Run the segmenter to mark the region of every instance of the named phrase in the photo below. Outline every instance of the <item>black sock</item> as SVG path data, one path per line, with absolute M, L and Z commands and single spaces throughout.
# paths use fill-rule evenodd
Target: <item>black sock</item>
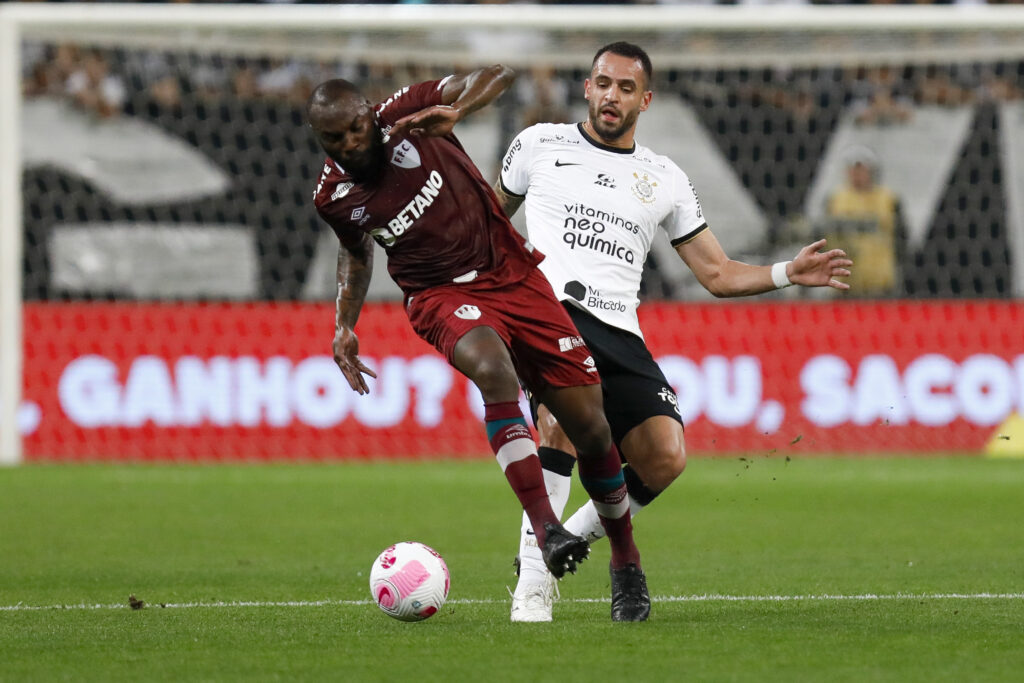
M 658 496 L 660 492 L 656 492 L 647 487 L 641 480 L 639 476 L 631 466 L 627 464 L 623 469 L 623 473 L 625 480 L 628 494 L 641 506 L 647 506 Z
M 541 446 L 538 450 L 538 456 L 543 469 L 566 477 L 570 477 L 576 462 L 576 458 L 564 451 L 548 447 Z

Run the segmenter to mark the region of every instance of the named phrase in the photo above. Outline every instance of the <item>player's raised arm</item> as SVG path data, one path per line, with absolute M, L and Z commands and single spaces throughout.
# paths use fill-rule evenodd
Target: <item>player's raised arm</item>
M 498 64 L 478 69 L 463 77 L 455 76 L 446 82 L 442 92 L 442 102 L 460 111 L 463 117 L 490 103 L 505 91 L 515 81 L 516 75 L 512 69 L 504 65 Z
M 333 344 L 334 359 L 353 390 L 364 395 L 370 391 L 362 374 L 376 378 L 376 374 L 358 359 L 359 342 L 354 329 L 366 296 L 372 272 L 373 242 L 367 233 L 350 242 L 342 240 L 339 246 L 337 269 L 336 329 Z
M 492 102 L 514 82 L 516 76 L 513 70 L 503 65 L 499 64 L 479 69 L 465 76 L 453 76 L 445 82 L 441 95 L 442 104 L 427 108 L 398 120 L 389 132 L 389 137 L 405 133 L 416 136 L 443 136 L 451 133 L 456 123 L 468 115 Z

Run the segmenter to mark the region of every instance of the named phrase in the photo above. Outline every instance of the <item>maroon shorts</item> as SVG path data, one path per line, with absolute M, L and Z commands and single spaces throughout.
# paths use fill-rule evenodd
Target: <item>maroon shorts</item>
M 461 337 L 477 326 L 487 326 L 493 328 L 509 348 L 514 365 L 523 384 L 535 394 L 547 387 L 565 387 L 598 384 L 600 380 L 592 357 L 571 320 L 539 269 L 534 270 L 520 282 L 498 288 L 473 289 L 473 282 L 466 285 L 447 285 L 426 290 L 415 295 L 407 305 L 407 314 L 416 333 L 443 354 L 451 364 L 455 346 Z

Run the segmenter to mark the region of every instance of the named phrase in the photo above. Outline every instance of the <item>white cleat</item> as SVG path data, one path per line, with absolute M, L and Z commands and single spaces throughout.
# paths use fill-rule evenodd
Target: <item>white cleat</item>
M 512 604 L 510 617 L 512 622 L 528 622 L 535 623 L 552 621 L 552 606 L 558 592 L 554 577 L 549 573 L 545 573 L 545 578 L 539 581 L 528 581 L 520 579 L 516 589 L 512 596 Z

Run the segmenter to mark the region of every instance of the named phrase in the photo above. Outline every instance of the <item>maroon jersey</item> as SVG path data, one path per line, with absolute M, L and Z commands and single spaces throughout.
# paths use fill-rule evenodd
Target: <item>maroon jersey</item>
M 315 207 L 340 238 L 368 232 L 387 252 L 389 274 L 408 297 L 424 289 L 454 282 L 472 282 L 474 286 L 497 287 L 523 279 L 543 257 L 530 248 L 508 220 L 491 189 L 453 134 L 442 137 L 393 137 L 385 144 L 387 161 L 375 181 L 358 183 L 338 164 L 328 157 L 314 197 Z M 435 80 L 406 87 L 375 107 L 377 123 L 386 134 L 401 117 L 441 103 L 442 80 Z

